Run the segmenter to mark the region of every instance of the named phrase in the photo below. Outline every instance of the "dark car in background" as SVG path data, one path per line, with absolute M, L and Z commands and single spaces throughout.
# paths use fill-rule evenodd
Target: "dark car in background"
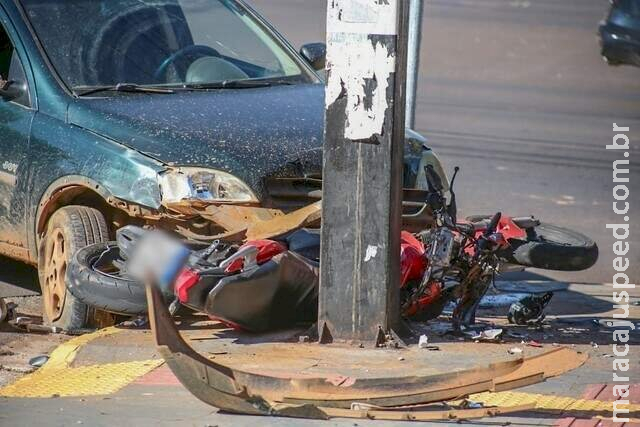
M 611 6 L 610 11 L 606 19 L 601 24 L 599 30 L 602 55 L 609 65 L 629 65 L 640 66 L 640 0 L 611 0 Z
M 0 253 L 38 266 L 46 321 L 64 328 L 82 328 L 93 322 L 94 311 L 67 292 L 65 274 L 70 256 L 84 246 L 113 239 L 115 230 L 127 224 L 159 228 L 192 240 L 208 240 L 253 218 L 268 218 L 317 201 L 321 192 L 322 153 L 324 122 L 324 86 L 314 67 L 323 66 L 323 48 L 318 44 L 304 46 L 299 55 L 276 31 L 241 0 L 0 0 Z M 405 146 L 404 185 L 408 188 L 425 188 L 424 167 L 429 162 L 442 172 L 439 162 L 420 135 L 407 129 Z

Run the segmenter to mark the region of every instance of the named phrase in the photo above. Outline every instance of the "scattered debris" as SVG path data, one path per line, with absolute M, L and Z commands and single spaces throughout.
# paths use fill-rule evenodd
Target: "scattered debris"
M 418 346 L 419 348 L 423 349 L 428 347 L 428 336 L 426 335 L 421 335 L 419 339 Z
M 138 316 L 135 318 L 126 320 L 120 323 L 119 326 L 127 328 L 135 329 L 136 328 L 145 328 L 148 326 L 149 322 L 147 317 L 145 316 Z
M 379 348 L 386 348 L 391 349 L 406 348 L 406 345 L 399 336 L 392 332 L 385 334 L 380 328 L 375 346 Z
M 302 343 L 306 343 L 310 342 L 310 337 L 307 335 L 303 335 L 299 336 L 299 342 Z
M 569 327 L 565 328 L 558 328 L 559 331 L 565 334 L 569 334 L 580 335 L 588 333 L 591 330 L 588 328 L 582 328 Z
M 590 343 L 593 348 L 597 348 L 599 347 L 597 343 L 593 342 Z
M 460 407 L 464 409 L 474 409 L 483 408 L 484 404 L 480 402 L 476 402 L 468 399 L 465 399 L 461 402 Z
M 553 296 L 553 292 L 548 292 L 543 295 L 530 295 L 511 305 L 507 316 L 510 323 L 521 325 L 526 325 L 532 323 L 540 323 L 544 318 L 544 310 L 551 300 Z
M 27 332 L 50 333 L 57 334 L 65 332 L 62 328 L 54 326 L 38 324 L 34 323 L 26 322 L 21 323 L 17 322 L 11 322 L 12 326 L 16 327 L 17 329 L 21 329 Z
M 534 340 L 530 340 L 532 341 L 527 342 L 527 346 L 538 348 L 542 348 L 543 346 L 542 344 Z
M 13 322 L 14 325 L 19 326 L 20 326 L 32 323 L 32 319 L 30 317 L 24 316 L 19 316 L 18 318 L 17 316 Z
M 37 368 L 41 367 L 49 360 L 49 356 L 45 355 L 42 355 L 31 358 L 29 361 L 29 365 Z
M 37 368 L 30 366 L 24 366 L 4 365 L 0 365 L 0 370 L 1 370 L 18 373 L 27 374 L 33 372 Z
M 514 347 L 509 350 L 508 351 L 509 354 L 521 354 L 523 352 L 522 348 L 516 347 Z
M 503 329 L 488 329 L 486 330 L 482 330 L 479 334 L 475 334 L 472 339 L 480 341 L 491 342 L 496 342 L 500 340 L 503 334 Z
M 34 319 L 30 317 L 24 316 L 20 316 L 9 321 L 9 324 L 15 328 L 21 330 L 28 332 L 49 333 L 63 333 L 64 331 L 62 328 L 54 326 L 47 325 L 43 325 L 38 323 L 34 323 Z
M 594 319 L 594 321 L 598 326 L 610 329 L 636 329 L 640 328 L 640 323 L 635 323 L 627 320 L 621 319 Z

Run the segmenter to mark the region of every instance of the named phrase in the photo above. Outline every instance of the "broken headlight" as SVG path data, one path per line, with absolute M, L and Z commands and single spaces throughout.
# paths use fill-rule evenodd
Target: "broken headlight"
M 159 179 L 163 202 L 175 202 L 187 199 L 196 199 L 213 202 L 242 203 L 258 202 L 257 198 L 248 186 L 238 178 L 228 173 L 216 170 L 192 167 L 185 167 L 171 170 L 161 174 Z

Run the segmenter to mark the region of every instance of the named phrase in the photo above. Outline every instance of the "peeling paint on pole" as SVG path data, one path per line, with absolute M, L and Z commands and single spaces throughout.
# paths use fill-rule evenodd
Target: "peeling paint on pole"
M 327 66 L 329 71 L 327 80 L 326 105 L 329 106 L 342 97 L 347 97 L 345 116 L 344 137 L 355 142 L 378 143 L 377 136 L 382 134 L 386 112 L 390 107 L 388 97 L 389 82 L 396 65 L 397 0 L 329 0 L 327 24 Z
M 406 71 L 406 40 L 407 0 L 328 0 L 327 35 L 327 79 L 324 148 L 320 289 L 318 326 L 321 339 L 372 341 L 380 338 L 381 331 L 397 330 L 400 326 L 399 309 L 399 265 L 403 152 L 404 148 L 404 82 Z

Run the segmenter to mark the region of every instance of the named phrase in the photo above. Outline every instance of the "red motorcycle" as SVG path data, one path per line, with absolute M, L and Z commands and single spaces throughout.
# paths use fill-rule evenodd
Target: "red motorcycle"
M 401 290 L 402 313 L 405 317 L 420 320 L 426 320 L 437 317 L 449 301 L 458 300 L 453 315 L 454 329 L 475 323 L 475 313 L 480 302 L 498 273 L 533 267 L 552 270 L 577 271 L 586 269 L 594 265 L 598 257 L 598 247 L 591 239 L 577 232 L 541 222 L 532 217 L 514 218 L 497 213 L 492 216 L 472 216 L 463 221 L 457 221 L 455 193 L 453 187 L 458 167 L 453 176 L 450 191 L 452 200 L 447 204 L 440 178 L 430 165 L 425 170 L 436 227 L 418 233 L 414 236 L 403 231 L 401 249 L 401 269 L 402 273 Z

